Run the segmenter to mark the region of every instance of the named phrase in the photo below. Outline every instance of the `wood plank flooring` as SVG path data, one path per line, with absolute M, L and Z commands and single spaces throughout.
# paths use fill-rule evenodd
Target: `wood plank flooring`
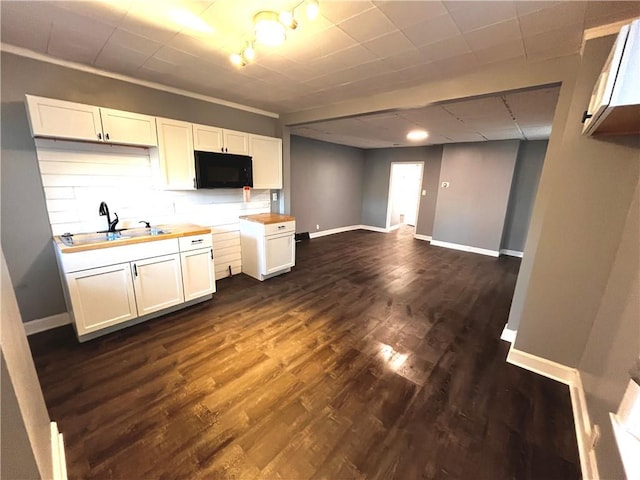
M 298 244 L 296 268 L 290 273 L 261 283 L 242 275 L 220 281 L 213 301 L 79 345 L 70 326 L 29 337 L 49 412 L 65 437 L 69 478 L 132 479 L 362 479 L 568 479 L 581 478 L 568 387 L 505 363 L 508 345 L 498 339 L 507 318 L 520 260 L 488 257 L 430 246 L 404 230 L 389 234 L 357 231 L 320 238 Z

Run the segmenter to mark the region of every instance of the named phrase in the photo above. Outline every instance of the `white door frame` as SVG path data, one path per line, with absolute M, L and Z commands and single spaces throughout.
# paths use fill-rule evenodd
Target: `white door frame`
M 422 187 L 424 171 L 424 161 L 408 161 L 404 162 L 391 162 L 390 167 L 388 194 L 386 221 L 385 227 L 387 232 L 391 231 L 390 221 L 391 221 L 392 188 L 393 182 L 393 166 L 401 164 L 416 165 L 420 166 L 419 188 L 417 197 L 416 220 L 414 228 L 414 235 L 417 229 L 417 225 L 418 221 Z

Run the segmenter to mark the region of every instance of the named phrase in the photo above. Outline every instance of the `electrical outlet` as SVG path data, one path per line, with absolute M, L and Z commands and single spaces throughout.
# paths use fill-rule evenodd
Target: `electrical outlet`
M 422 191 L 421 195 L 424 196 L 426 196 L 426 190 L 422 190 Z
M 274 202 L 278 200 L 278 194 L 277 192 L 273 192 L 272 195 L 272 201 L 274 201 Z
M 319 230 L 320 226 L 317 224 L 316 226 L 316 230 Z

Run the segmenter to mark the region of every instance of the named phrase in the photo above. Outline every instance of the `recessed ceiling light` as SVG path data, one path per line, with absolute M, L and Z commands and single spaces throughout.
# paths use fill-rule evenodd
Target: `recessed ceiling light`
M 418 141 L 426 139 L 429 136 L 427 131 L 422 130 L 412 130 L 407 134 L 406 138 L 411 141 Z

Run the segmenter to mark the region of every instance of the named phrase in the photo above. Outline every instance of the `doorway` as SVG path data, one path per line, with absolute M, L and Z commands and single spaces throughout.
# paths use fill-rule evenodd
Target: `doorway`
M 391 162 L 389 193 L 386 226 L 387 230 L 394 230 L 404 225 L 411 226 L 415 230 L 418 216 L 420 195 L 421 191 L 424 165 L 422 162 L 413 163 L 397 162 Z

